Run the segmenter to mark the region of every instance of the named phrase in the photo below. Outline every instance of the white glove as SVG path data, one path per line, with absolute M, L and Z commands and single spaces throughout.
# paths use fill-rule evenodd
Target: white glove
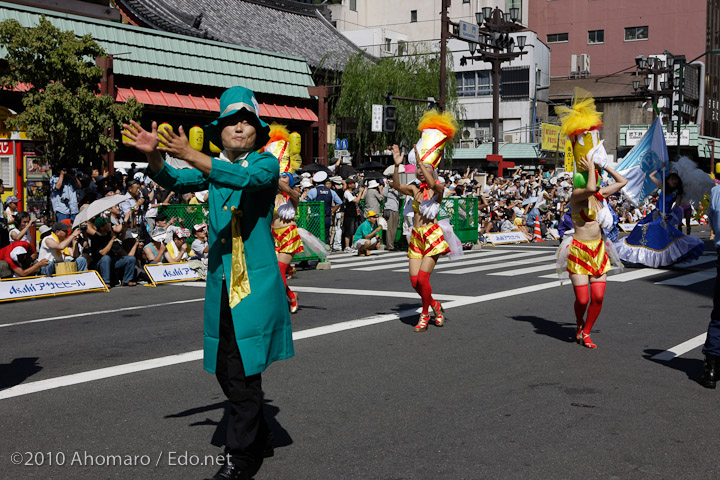
M 597 167 L 604 168 L 608 165 L 609 161 L 607 153 L 603 145 L 604 141 L 605 140 L 601 140 L 598 145 L 594 147 L 589 151 L 587 155 L 593 162 Z

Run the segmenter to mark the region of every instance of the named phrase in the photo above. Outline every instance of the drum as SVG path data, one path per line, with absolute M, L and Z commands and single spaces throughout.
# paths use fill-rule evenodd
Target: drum
M 63 274 L 76 273 L 78 272 L 77 263 L 73 261 L 71 262 L 60 262 L 55 264 L 56 274 Z

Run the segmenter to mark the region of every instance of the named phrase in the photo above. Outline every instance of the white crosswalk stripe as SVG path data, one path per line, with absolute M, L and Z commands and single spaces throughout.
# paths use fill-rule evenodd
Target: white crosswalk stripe
M 497 261 L 504 258 L 519 256 L 533 255 L 529 253 L 522 253 L 503 255 L 508 252 L 468 252 L 463 256 L 464 260 L 451 261 L 445 257 L 441 258 L 434 269 L 457 268 L 458 266 Z M 395 269 L 394 272 L 403 272 L 407 271 L 408 265 L 408 259 L 406 258 L 399 262 L 385 265 L 375 266 L 372 265 L 360 268 L 356 268 L 353 270 L 368 271 L 375 271 L 380 270 Z
M 488 276 L 506 277 L 529 276 L 545 279 L 557 279 L 556 273 L 542 273 L 556 269 L 554 247 L 548 246 L 536 246 L 532 248 L 525 246 L 504 246 L 474 251 L 465 251 L 461 259 L 451 262 L 448 257 L 441 257 L 435 268 L 439 273 L 457 275 L 487 272 Z M 658 285 L 682 287 L 689 286 L 714 279 L 716 272 L 712 265 L 717 259 L 714 253 L 704 255 L 693 261 L 674 265 L 672 269 L 656 268 L 630 268 L 619 274 L 608 275 L 608 281 L 621 283 L 648 278 L 662 274 L 675 273 L 673 277 L 654 283 Z M 329 258 L 333 269 L 346 269 L 366 272 L 387 271 L 407 273 L 407 251 L 374 251 L 372 255 L 367 257 L 359 257 L 355 254 L 340 252 L 332 253 Z M 699 268 L 699 271 L 687 271 Z

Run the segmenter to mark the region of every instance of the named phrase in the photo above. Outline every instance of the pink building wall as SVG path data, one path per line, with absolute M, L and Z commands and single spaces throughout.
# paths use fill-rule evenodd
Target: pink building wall
M 551 76 L 566 76 L 570 73 L 571 54 L 590 54 L 590 74 L 595 75 L 606 75 L 634 65 L 636 55 L 660 54 L 667 50 L 677 55 L 685 55 L 688 61 L 706 51 L 706 19 L 707 0 L 529 0 L 529 29 L 536 31 L 540 40 L 547 42 L 547 34 L 568 33 L 568 43 L 547 43 L 551 49 Z M 648 40 L 625 41 L 625 27 L 649 26 Z M 604 44 L 588 44 L 588 32 L 592 30 L 604 30 Z

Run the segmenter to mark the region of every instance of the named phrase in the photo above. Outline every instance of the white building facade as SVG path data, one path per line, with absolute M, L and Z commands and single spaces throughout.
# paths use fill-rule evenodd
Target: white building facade
M 333 24 L 351 41 L 372 55 L 379 57 L 411 53 L 417 50 L 438 51 L 440 46 L 441 26 L 441 0 L 342 0 L 341 4 L 330 5 Z M 539 123 L 547 119 L 547 107 L 550 72 L 550 49 L 532 31 L 522 31 L 511 36 L 526 36 L 525 55 L 502 65 L 499 142 L 530 143 L 538 142 Z M 460 65 L 462 56 L 470 56 L 467 43 L 452 38 L 448 43 L 448 50 L 452 52 L 454 65 L 449 75 L 456 74 L 459 100 L 465 111 L 463 131 L 459 139 L 461 145 L 470 147 L 491 141 L 496 132 L 492 132 L 493 92 L 491 64 L 469 60 L 465 66 Z M 452 0 L 449 10 L 450 21 L 476 22 L 475 12 L 481 12 L 483 7 L 498 7 L 507 12 L 512 8 L 520 8 L 519 24 L 527 25 L 529 0 Z

